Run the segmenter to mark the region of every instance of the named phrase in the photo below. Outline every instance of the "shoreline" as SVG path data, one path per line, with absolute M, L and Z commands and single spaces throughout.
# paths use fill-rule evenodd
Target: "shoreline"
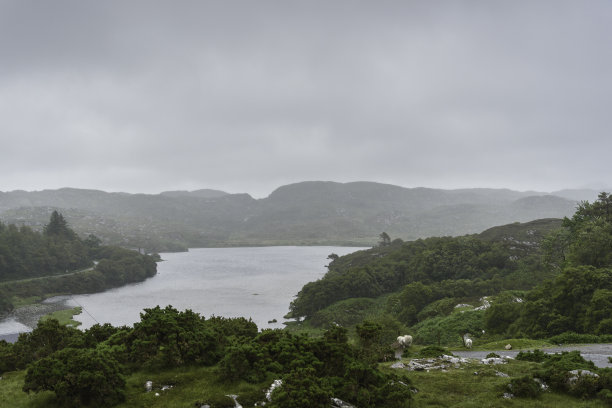
M 75 302 L 71 307 L 71 296 L 66 295 L 56 296 L 47 298 L 39 302 L 26 305 L 17 308 L 2 318 L 2 322 L 9 323 L 12 319 L 15 324 L 27 328 L 27 330 L 21 328 L 16 331 L 10 331 L 0 334 L 0 340 L 4 340 L 8 342 L 14 343 L 20 334 L 32 331 L 36 326 L 40 318 L 56 311 L 69 310 L 77 306 Z

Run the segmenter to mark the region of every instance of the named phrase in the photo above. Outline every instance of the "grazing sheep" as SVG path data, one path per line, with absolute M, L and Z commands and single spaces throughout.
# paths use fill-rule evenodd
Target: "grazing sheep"
M 400 360 L 405 349 L 411 346 L 413 340 L 412 336 L 408 335 L 403 335 L 405 336 L 398 336 L 396 340 L 391 346 L 395 351 L 395 358 Z
M 411 335 L 402 335 L 404 336 L 399 336 L 397 337 L 397 341 L 402 348 L 406 348 L 411 346 L 412 344 L 413 339 Z
M 472 347 L 472 339 L 468 338 L 466 339 L 465 340 L 465 344 L 466 348 L 471 349 Z

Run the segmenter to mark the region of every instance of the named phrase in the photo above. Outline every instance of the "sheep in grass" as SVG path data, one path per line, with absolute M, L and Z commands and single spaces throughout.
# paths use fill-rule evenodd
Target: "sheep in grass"
M 392 346 L 395 350 L 395 358 L 397 359 L 401 359 L 401 357 L 405 349 L 411 346 L 413 340 L 412 336 L 408 335 L 404 335 L 402 336 L 398 336 L 396 340 L 393 344 Z

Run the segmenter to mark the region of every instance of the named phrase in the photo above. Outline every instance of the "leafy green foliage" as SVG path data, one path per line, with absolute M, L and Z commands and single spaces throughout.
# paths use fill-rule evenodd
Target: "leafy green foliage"
M 36 361 L 28 368 L 23 389 L 26 393 L 31 391 L 38 392 L 45 390 L 53 391 L 63 406 L 111 406 L 123 401 L 125 384 L 120 365 L 109 355 L 95 349 L 86 349 L 64 348 L 48 356 Z
M 81 348 L 85 346 L 83 333 L 79 330 L 69 326 L 60 325 L 56 319 L 39 320 L 37 327 L 32 332 L 20 334 L 18 340 L 13 346 L 12 351 L 16 364 L 14 368 L 23 368 L 30 363 L 49 356 L 54 353 L 65 348 Z
M 81 240 L 70 228 L 62 215 L 54 211 L 42 234 L 25 227 L 18 228 L 14 225 L 6 226 L 0 222 L 0 313 L 12 310 L 11 297 L 26 298 L 61 293 L 91 293 L 126 284 L 143 280 L 156 274 L 156 256 L 139 254 L 138 252 L 116 247 L 101 246 L 99 239 L 91 235 L 85 240 Z M 98 264 L 94 266 L 94 260 L 99 260 Z
M 272 402 L 269 406 L 275 408 L 300 408 L 304 407 L 323 408 L 328 408 L 330 404 L 331 392 L 330 388 L 326 386 L 313 368 L 296 368 L 284 377 L 282 386 L 276 389 L 272 394 Z
M 538 362 L 538 363 L 546 361 L 550 358 L 550 355 L 541 351 L 540 349 L 536 349 L 532 351 L 521 351 L 517 354 L 516 359 L 521 361 L 525 361 Z
M 155 308 L 145 309 L 141 316 L 140 322 L 136 323 L 126 339 L 126 346 L 130 362 L 141 364 L 145 363 L 152 366 L 169 367 L 195 363 L 207 365 L 215 364 L 220 357 L 220 345 L 217 341 L 214 331 L 207 325 L 205 319 L 190 310 L 181 312 L 169 306 L 163 309 L 157 306 Z
M 535 398 L 539 396 L 542 391 L 540 385 L 534 380 L 533 376 L 525 375 L 520 377 L 511 379 L 509 386 L 510 391 L 517 397 L 530 398 Z
M 405 309 L 402 321 L 408 323 L 416 317 L 416 313 L 432 301 L 449 295 L 434 293 L 427 286 L 444 281 L 492 280 L 486 286 L 502 285 L 502 281 L 498 277 L 516 270 L 516 263 L 510 260 L 508 251 L 500 244 L 483 240 L 473 236 L 454 237 L 434 238 L 377 247 L 336 259 L 329 266 L 329 272 L 320 280 L 306 284 L 290 306 L 290 317 L 313 316 L 315 312 L 343 299 L 359 297 L 376 297 L 386 293 L 390 293 L 405 285 L 405 292 L 401 297 L 401 308 Z M 414 312 L 409 312 L 410 306 L 414 306 Z

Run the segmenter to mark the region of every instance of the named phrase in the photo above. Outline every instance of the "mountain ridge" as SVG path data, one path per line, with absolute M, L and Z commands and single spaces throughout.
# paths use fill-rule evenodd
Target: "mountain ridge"
M 52 210 L 60 210 L 79 235 L 95 234 L 105 242 L 152 251 L 184 250 L 189 247 L 263 245 L 374 245 L 383 230 L 393 237 L 409 240 L 431 236 L 458 235 L 478 233 L 494 226 L 543 218 L 561 218 L 572 214 L 582 196 L 597 195 L 592 190 L 564 190 L 571 198 L 545 193 L 483 188 L 448 190 L 422 187 L 412 188 L 373 182 L 358 182 L 307 181 L 278 187 L 268 197 L 257 199 L 245 193 L 231 194 L 218 190 L 168 191 L 157 194 L 108 193 L 100 190 L 67 188 L 29 192 L 21 190 L 0 193 L 0 221 L 41 228 Z

